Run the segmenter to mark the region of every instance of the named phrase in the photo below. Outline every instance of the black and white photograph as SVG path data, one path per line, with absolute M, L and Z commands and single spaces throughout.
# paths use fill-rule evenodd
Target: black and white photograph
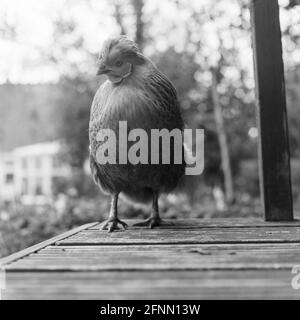
M 0 307 L 7 300 L 91 300 L 97 303 L 81 309 L 94 314 L 85 314 L 85 319 L 163 317 L 196 318 L 223 310 L 211 304 L 209 309 L 204 301 L 229 302 L 264 300 L 300 300 L 300 0 L 0 0 Z M 80 304 L 70 307 L 75 315 Z M 10 305 L 11 312 L 18 309 Z

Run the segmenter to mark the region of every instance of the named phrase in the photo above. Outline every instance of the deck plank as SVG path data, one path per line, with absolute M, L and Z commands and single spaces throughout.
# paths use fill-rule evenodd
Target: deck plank
M 148 244 L 176 244 L 233 243 L 266 243 L 287 242 L 291 243 L 300 242 L 300 227 L 294 227 L 290 228 L 282 227 L 275 227 L 255 228 L 257 227 L 241 228 L 237 227 L 233 228 L 219 228 L 179 229 L 154 229 L 150 230 L 145 228 L 144 229 L 132 228 L 125 231 L 110 233 L 100 230 L 84 230 L 74 235 L 56 242 L 57 245 L 105 245 L 110 245 L 139 244 L 143 245 Z
M 86 299 L 299 299 L 299 291 L 291 289 L 291 273 L 287 270 L 275 270 L 271 273 L 267 270 L 255 270 L 251 271 L 239 270 L 219 270 L 215 271 L 151 271 L 125 272 L 95 272 L 69 273 L 55 272 L 51 273 L 45 272 L 34 273 L 30 272 L 7 273 L 7 289 L 3 291 L 4 299 Z
M 230 245 L 194 245 L 136 246 L 89 246 L 88 248 L 80 246 L 66 246 L 62 248 L 55 246 L 49 247 L 11 264 L 7 266 L 7 270 L 20 271 L 73 271 L 104 270 L 108 271 L 137 270 L 212 270 L 221 269 L 225 270 L 242 269 L 291 269 L 295 264 L 299 263 L 300 249 L 300 244 L 280 244 L 276 246 L 267 244 L 262 247 L 258 245 L 244 244 L 238 244 Z
M 257 227 L 257 228 L 262 227 L 300 227 L 300 217 L 298 216 L 292 221 L 285 221 L 281 222 L 275 221 L 265 221 L 260 218 L 214 218 L 192 219 L 165 219 L 166 222 L 174 224 L 174 228 L 179 229 L 196 229 L 209 227 L 210 228 L 220 227 L 225 228 L 233 228 L 238 227 L 242 228 Z M 142 220 L 131 219 L 129 220 L 123 220 L 130 226 Z M 90 230 L 99 230 L 99 223 L 87 228 Z M 170 226 L 161 226 L 160 229 L 170 229 Z

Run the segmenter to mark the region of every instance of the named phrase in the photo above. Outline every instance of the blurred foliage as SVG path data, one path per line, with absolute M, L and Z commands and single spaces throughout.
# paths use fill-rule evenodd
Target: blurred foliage
M 67 230 L 70 228 L 95 220 L 95 216 L 99 215 L 99 220 L 104 218 L 101 213 L 105 213 L 107 208 L 107 202 L 97 201 L 90 201 L 78 198 L 67 197 L 66 199 L 58 201 L 51 206 L 35 207 L 37 206 L 25 206 L 20 203 L 15 203 L 4 207 L 0 209 L 1 220 L 0 229 L 0 256 L 4 256 L 44 240 Z
M 88 87 L 90 85 L 82 79 L 76 78 L 71 80 L 67 78 L 62 80 L 61 83 L 62 89 L 65 94 L 61 102 L 62 108 L 61 115 L 62 113 L 62 119 L 61 126 L 58 127 L 58 131 L 59 137 L 63 138 L 64 144 L 63 153 L 62 157 L 73 167 L 78 168 L 82 168 L 88 155 L 88 145 L 89 147 L 88 136 L 89 110 L 94 93 L 92 89 Z

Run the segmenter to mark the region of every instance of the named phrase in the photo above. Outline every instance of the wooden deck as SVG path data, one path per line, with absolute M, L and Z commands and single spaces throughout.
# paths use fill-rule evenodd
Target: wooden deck
M 276 222 L 265 222 L 259 219 L 245 220 L 237 219 L 176 220 L 173 227 L 153 230 L 130 227 L 126 232 L 115 232 L 110 234 L 99 230 L 97 222 L 85 225 L 5 258 L 0 261 L 6 272 L 6 289 L 1 292 L 4 299 L 184 299 L 271 299 L 300 298 L 300 290 L 292 289 L 291 280 L 295 275 L 291 273 L 293 265 L 300 265 L 300 221 L 280 223 Z M 127 221 L 131 226 L 134 221 Z

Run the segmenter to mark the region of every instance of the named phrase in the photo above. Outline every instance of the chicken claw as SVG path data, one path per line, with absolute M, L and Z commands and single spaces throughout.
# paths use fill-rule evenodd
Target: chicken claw
M 113 218 L 115 219 L 109 219 L 105 221 L 100 224 L 100 230 L 108 230 L 108 232 L 113 232 L 115 230 L 119 230 L 121 229 L 126 230 L 128 226 L 126 223 L 122 221 L 117 218 Z M 119 224 L 122 226 L 121 228 L 117 225 Z
M 149 217 L 149 218 L 141 222 L 134 224 L 133 226 L 141 227 L 146 226 L 144 227 L 149 227 L 151 229 L 158 226 L 172 226 L 175 224 L 171 222 L 167 222 L 163 220 L 158 217 Z

